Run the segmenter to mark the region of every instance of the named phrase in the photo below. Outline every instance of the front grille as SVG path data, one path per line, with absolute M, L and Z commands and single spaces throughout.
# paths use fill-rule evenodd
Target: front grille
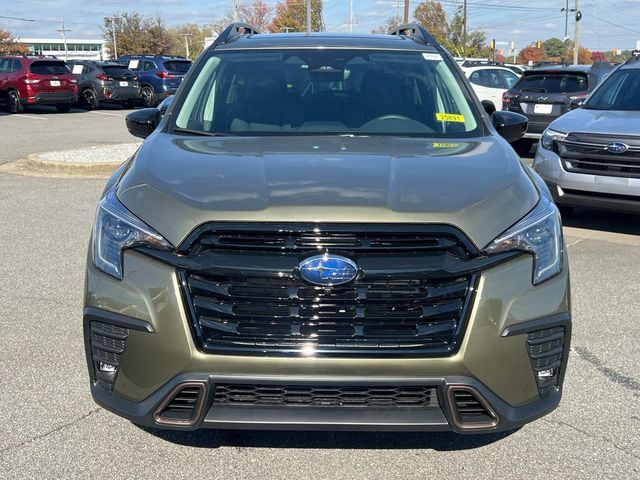
M 214 401 L 214 406 L 253 406 L 278 407 L 282 406 L 291 407 L 401 407 L 438 408 L 438 401 L 435 387 L 413 386 L 363 386 L 307 385 L 261 385 L 239 384 L 217 384 L 215 388 Z
M 561 326 L 551 328 L 530 333 L 527 336 L 527 348 L 530 358 L 540 393 L 543 394 L 555 388 L 558 384 L 564 351 L 565 343 L 565 328 Z
M 207 232 L 191 246 L 191 255 L 215 254 L 217 258 L 253 258 L 261 269 L 267 263 L 270 269 L 256 273 L 237 268 L 219 275 L 180 269 L 181 281 L 191 316 L 198 346 L 206 352 L 275 355 L 404 355 L 448 355 L 458 346 L 475 279 L 474 274 L 418 278 L 411 272 L 398 272 L 400 257 L 413 267 L 429 260 L 450 261 L 468 255 L 467 245 L 451 234 L 439 235 L 429 232 L 406 231 L 380 234 L 365 230 L 348 233 L 345 228 L 305 230 L 293 228 L 275 230 L 253 225 L 246 231 L 225 231 Z M 386 269 L 370 276 L 366 268 L 350 283 L 338 286 L 317 286 L 302 280 L 294 269 L 299 262 L 320 250 L 348 256 L 356 262 L 374 258 L 383 261 Z
M 108 391 L 112 391 L 119 368 L 122 356 L 125 350 L 128 336 L 128 329 L 102 322 L 92 321 L 90 324 L 90 345 L 96 381 L 104 388 Z M 109 366 L 109 371 L 105 371 L 105 366 Z
M 640 138 L 616 137 L 599 135 L 571 134 L 563 141 L 558 143 L 558 152 L 562 159 L 565 170 L 572 172 L 599 175 L 633 178 L 640 178 Z M 630 148 L 624 153 L 618 154 L 607 152 L 607 145 L 613 142 L 621 142 L 627 144 Z

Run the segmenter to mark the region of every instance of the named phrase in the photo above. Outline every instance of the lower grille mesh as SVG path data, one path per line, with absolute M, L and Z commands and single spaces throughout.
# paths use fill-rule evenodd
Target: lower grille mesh
M 527 336 L 527 348 L 532 364 L 540 393 L 543 394 L 555 388 L 558 382 L 564 352 L 565 338 L 565 328 L 561 326 L 529 333 Z
M 115 381 L 119 368 L 122 356 L 126 348 L 126 344 L 128 336 L 128 329 L 113 325 L 96 321 L 92 321 L 90 327 L 90 340 L 91 350 L 96 380 L 100 385 L 108 391 L 113 391 Z M 113 371 L 103 371 L 99 368 L 102 363 L 113 367 Z
M 288 385 L 216 384 L 213 404 L 231 406 L 271 406 L 326 407 L 405 407 L 438 408 L 438 403 L 435 388 L 419 386 L 401 386 L 397 387 L 377 386 Z

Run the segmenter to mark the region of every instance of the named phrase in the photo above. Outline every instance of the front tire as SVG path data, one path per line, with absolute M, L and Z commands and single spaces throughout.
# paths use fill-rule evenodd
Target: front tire
M 67 113 L 71 110 L 72 106 L 71 104 L 57 104 L 56 107 L 59 113 Z
M 149 108 L 154 107 L 156 102 L 156 98 L 154 90 L 149 86 L 145 86 L 140 90 L 141 99 L 141 103 L 144 108 Z
M 23 112 L 23 106 L 20 99 L 18 92 L 12 90 L 8 93 L 7 104 L 7 109 L 9 113 L 13 114 L 17 114 Z
M 99 103 L 97 97 L 95 93 L 92 89 L 88 88 L 83 91 L 81 95 L 81 105 L 85 110 L 89 111 L 99 108 Z

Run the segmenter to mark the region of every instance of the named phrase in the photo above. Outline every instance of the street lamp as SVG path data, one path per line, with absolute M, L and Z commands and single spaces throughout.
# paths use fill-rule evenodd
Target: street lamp
M 122 18 L 123 17 L 113 16 L 106 16 L 108 17 L 104 17 L 105 21 L 109 20 L 111 27 L 112 33 L 113 47 L 113 51 L 112 53 L 115 61 L 118 57 L 117 50 L 116 35 L 115 28 L 115 24 L 116 20 L 121 20 Z

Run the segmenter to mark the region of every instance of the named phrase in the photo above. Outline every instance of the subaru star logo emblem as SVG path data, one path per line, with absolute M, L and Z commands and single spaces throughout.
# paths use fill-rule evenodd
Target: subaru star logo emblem
M 353 280 L 357 277 L 358 271 L 357 265 L 351 260 L 347 258 L 326 253 L 324 254 L 311 257 L 304 260 L 298 266 L 301 277 L 306 281 L 310 283 L 325 286 L 341 285 L 349 282 Z
M 622 142 L 610 142 L 605 148 L 608 152 L 616 154 L 620 154 L 624 153 L 629 149 L 628 145 Z

